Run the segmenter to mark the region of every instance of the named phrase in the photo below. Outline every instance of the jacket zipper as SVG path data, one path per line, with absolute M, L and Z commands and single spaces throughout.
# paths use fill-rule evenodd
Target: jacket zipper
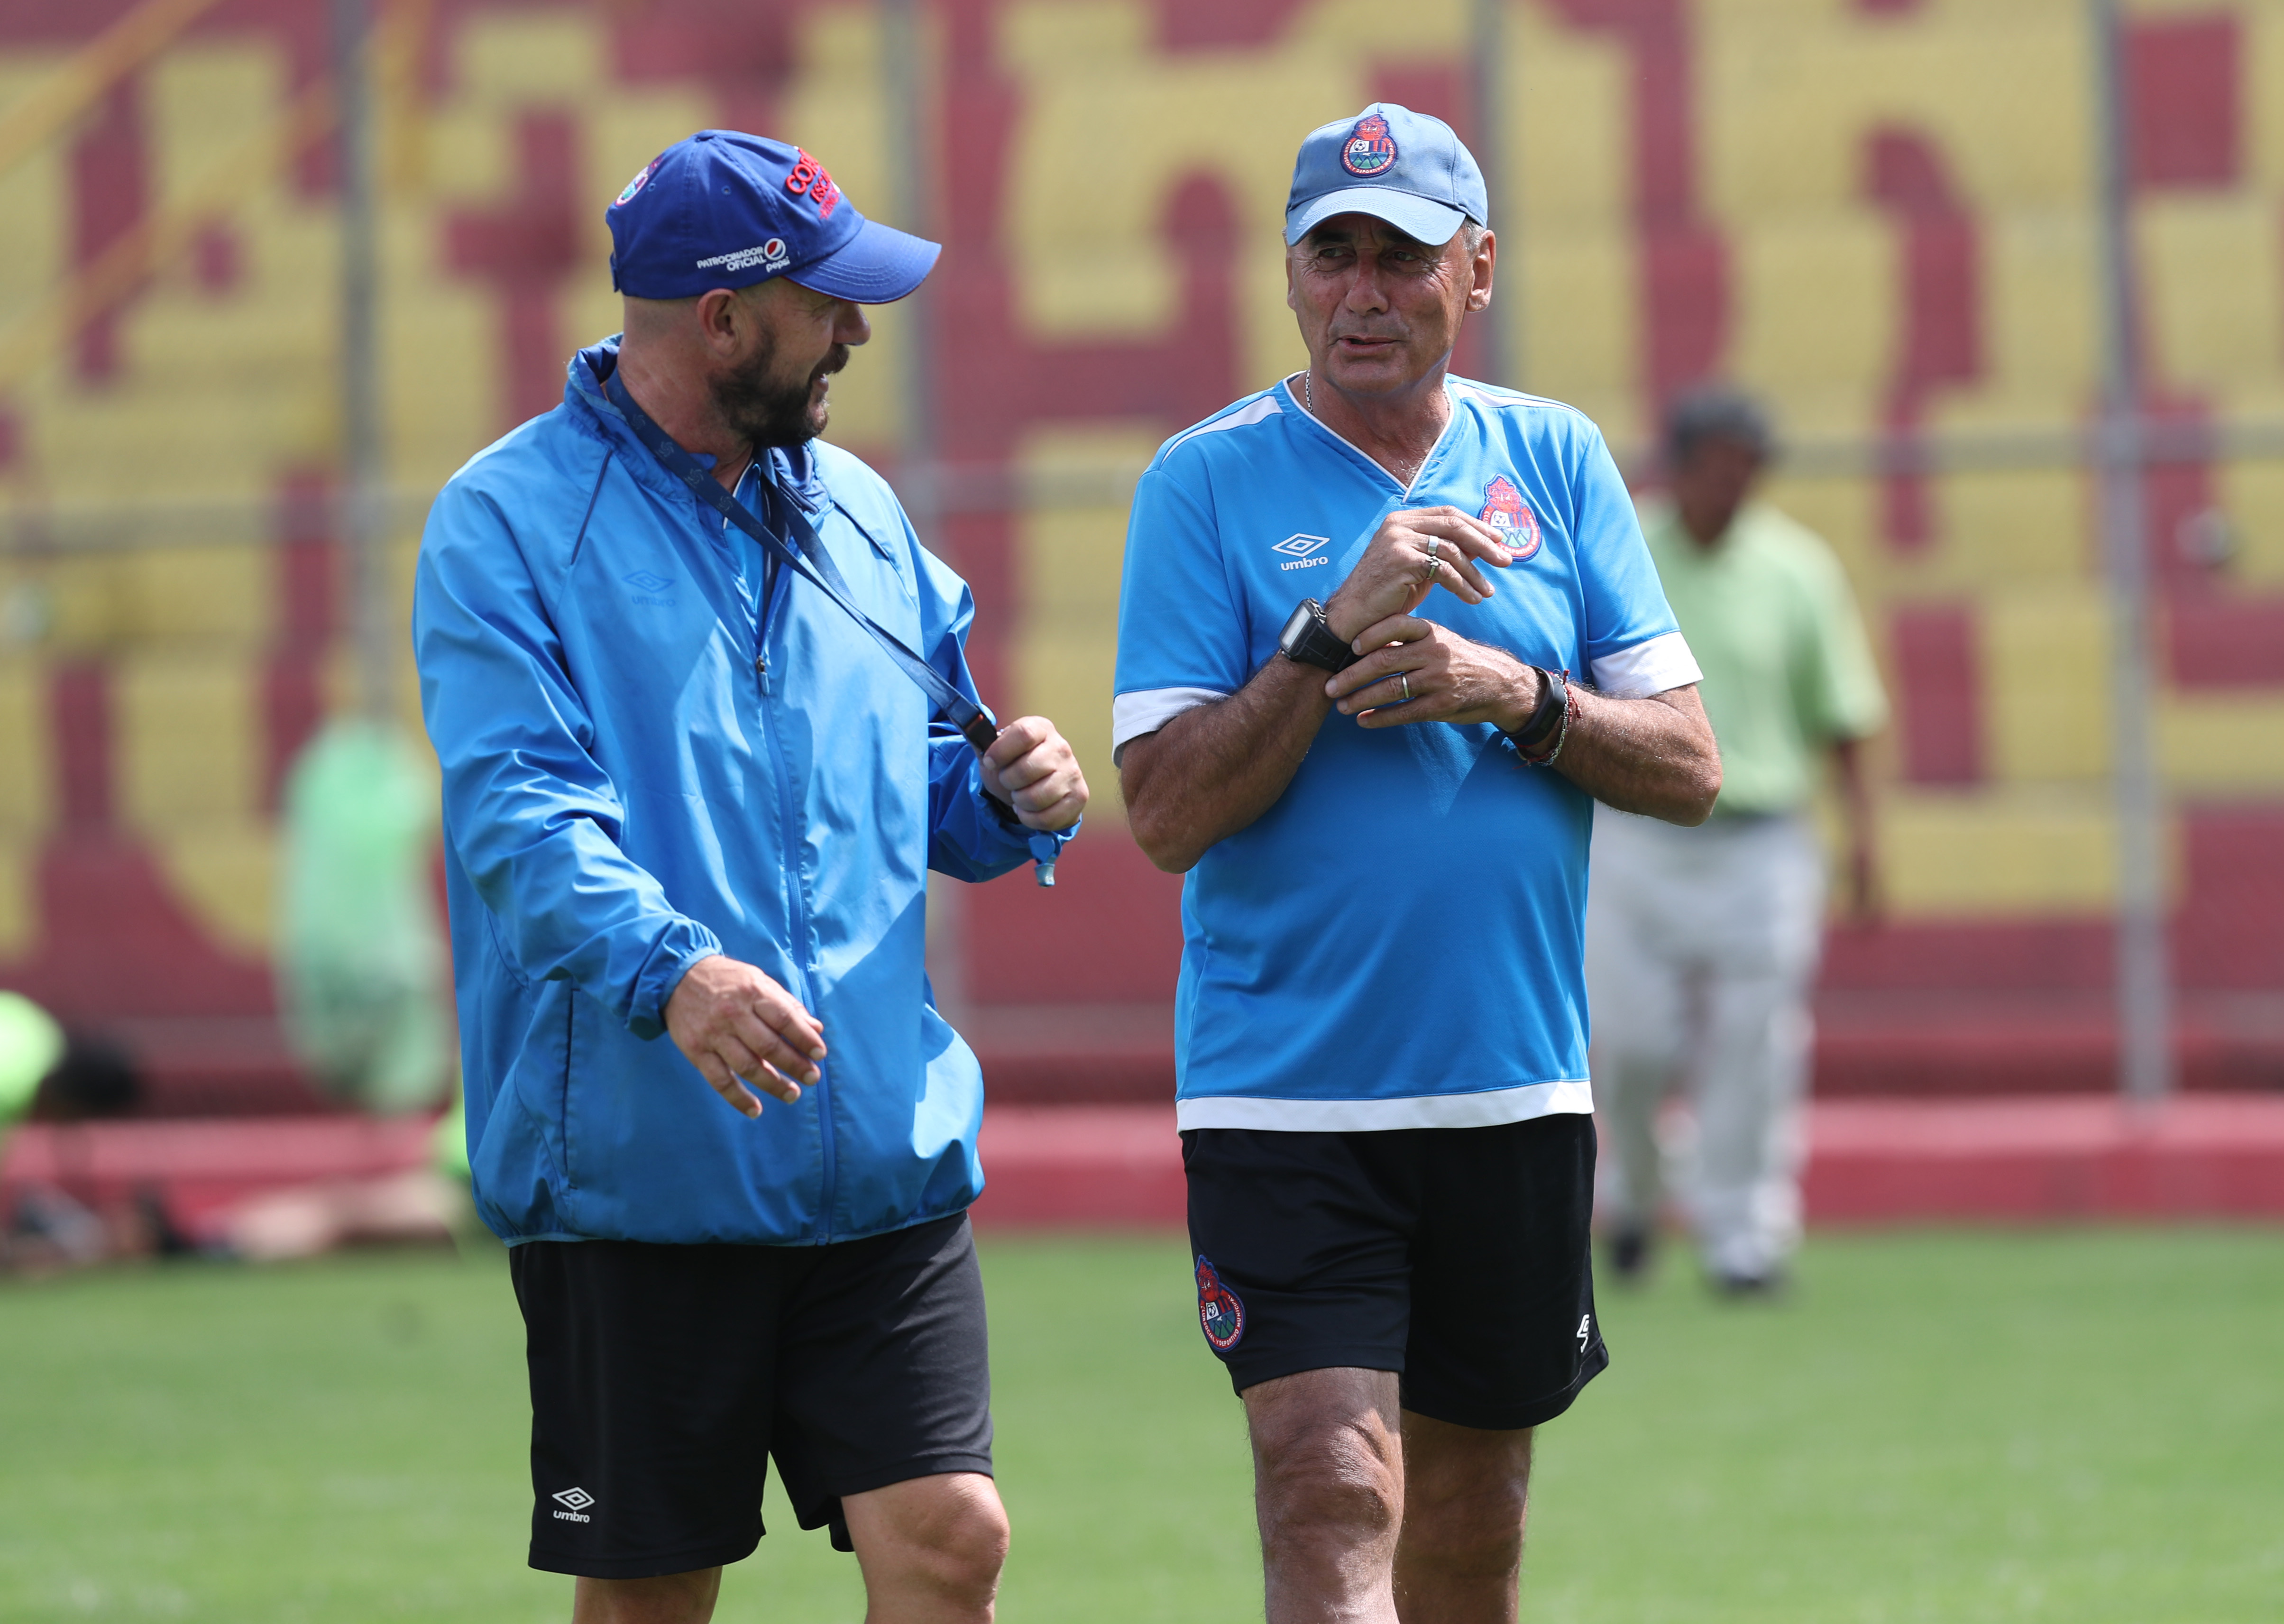
M 765 590 L 755 670 L 764 699 L 763 725 L 778 791 L 782 848 L 791 867 L 789 894 L 794 917 L 794 940 L 800 949 L 795 961 L 802 986 L 799 990 L 804 1003 L 816 1012 L 814 949 L 806 884 L 800 869 L 800 822 L 791 779 L 767 700 L 775 697 L 775 685 L 770 675 L 766 644 L 779 597 L 786 590 L 786 570 L 764 571 L 765 581 L 774 574 L 773 585 Z M 831 1105 L 829 1062 L 819 1063 L 819 1081 L 811 1089 L 819 1119 L 822 1166 L 816 1245 L 831 1244 L 837 1181 L 836 1141 Z

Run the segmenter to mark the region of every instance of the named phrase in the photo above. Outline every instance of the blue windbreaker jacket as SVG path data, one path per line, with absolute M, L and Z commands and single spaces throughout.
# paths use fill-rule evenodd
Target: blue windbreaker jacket
M 600 388 L 617 355 L 614 339 L 574 358 L 563 404 L 481 452 L 449 482 L 429 514 L 415 586 L 414 631 L 426 723 L 442 767 L 447 873 L 474 1194 L 483 1220 L 506 1240 L 614 1238 L 664 1243 L 823 1243 L 883 1232 L 965 1209 L 980 1191 L 981 1074 L 972 1052 L 935 1011 L 923 959 L 927 871 L 981 881 L 1015 868 L 1031 847 L 988 806 L 974 753 L 861 629 L 812 586 L 780 568 L 763 605 L 761 549 L 708 511 L 639 443 Z M 815 442 L 770 457 L 769 472 L 810 517 L 862 607 L 972 698 L 963 644 L 974 608 L 965 582 L 921 547 L 886 482 L 847 452 Z M 821 1018 L 830 1051 L 820 1084 L 751 1122 L 730 1110 L 663 1033 L 663 1006 L 689 964 L 716 951 L 758 965 Z

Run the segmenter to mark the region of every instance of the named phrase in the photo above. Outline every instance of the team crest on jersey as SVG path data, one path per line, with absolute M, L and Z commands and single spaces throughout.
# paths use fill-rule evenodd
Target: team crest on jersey
M 1236 1347 L 1245 1330 L 1245 1310 L 1240 1299 L 1222 1281 L 1213 1265 L 1201 1254 L 1196 1258 L 1195 1276 L 1198 1292 L 1201 1322 L 1206 1339 L 1216 1351 L 1224 1353 Z
M 1342 165 L 1350 174 L 1367 178 L 1380 176 L 1395 163 L 1398 151 L 1385 117 L 1377 113 L 1369 113 L 1361 119 L 1351 131 L 1342 149 Z
M 1484 506 L 1478 517 L 1497 530 L 1518 562 L 1531 558 L 1539 550 L 1541 535 L 1537 521 L 1515 485 L 1505 476 L 1498 476 L 1486 488 Z

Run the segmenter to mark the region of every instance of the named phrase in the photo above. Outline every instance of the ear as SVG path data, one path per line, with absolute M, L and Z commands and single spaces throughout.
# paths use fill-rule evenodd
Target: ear
M 1293 254 L 1289 246 L 1284 261 L 1287 284 L 1286 302 L 1288 308 L 1297 312 L 1298 308 L 1297 290 L 1295 285 Z
M 1473 257 L 1471 265 L 1472 281 L 1466 307 L 1471 313 L 1486 309 L 1491 300 L 1496 257 L 1496 234 L 1486 229 Z
M 719 360 L 736 359 L 749 340 L 755 319 L 738 290 L 713 289 L 699 296 L 693 306 L 698 337 L 701 345 Z

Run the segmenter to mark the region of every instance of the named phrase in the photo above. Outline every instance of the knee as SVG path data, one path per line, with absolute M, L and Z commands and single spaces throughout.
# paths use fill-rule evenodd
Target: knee
M 1264 1539 L 1304 1538 L 1318 1532 L 1345 1542 L 1369 1539 L 1395 1528 L 1404 1514 L 1404 1476 L 1391 1440 L 1350 1422 L 1292 1430 L 1255 1441 L 1257 1497 Z
M 905 1529 L 905 1560 L 912 1577 L 930 1591 L 960 1610 L 981 1612 L 994 1598 L 1008 1551 L 1011 1531 L 1005 1510 L 987 1479 L 977 1484 L 961 1484 L 943 1494 Z

